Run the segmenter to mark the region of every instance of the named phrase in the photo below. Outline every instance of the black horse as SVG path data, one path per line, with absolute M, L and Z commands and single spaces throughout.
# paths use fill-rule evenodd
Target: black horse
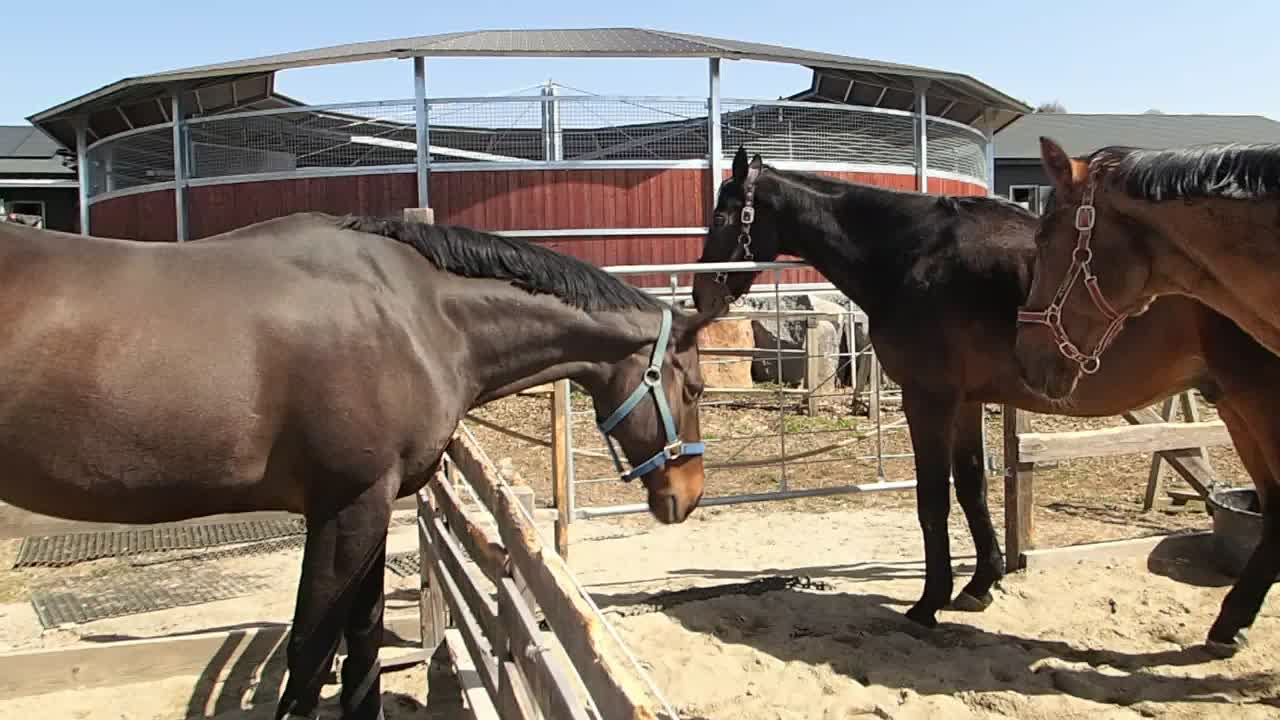
M 749 256 L 760 262 L 791 254 L 809 262 L 868 315 L 870 340 L 886 373 L 900 385 L 915 456 L 918 512 L 924 538 L 927 565 L 924 593 L 907 616 L 929 627 L 951 600 L 952 578 L 947 520 L 950 509 L 948 479 L 951 475 L 977 549 L 975 576 L 950 605 L 956 610 L 981 611 L 991 604 L 990 589 L 1003 575 L 1003 558 L 990 518 L 981 452 L 982 403 L 1008 404 L 1034 412 L 1078 416 L 1108 416 L 1146 406 L 1194 386 L 1214 400 L 1254 481 L 1270 482 L 1270 473 L 1257 448 L 1280 437 L 1269 417 L 1255 417 L 1244 400 L 1280 381 L 1280 362 L 1227 318 L 1186 297 L 1160 298 L 1116 340 L 1099 372 L 1085 376 L 1070 396 L 1054 401 L 1035 393 L 1022 382 L 1015 358 L 1016 316 L 1032 282 L 1037 217 L 1014 203 L 987 197 L 951 197 L 885 189 L 769 167 L 739 148 L 730 178 L 722 185 L 700 262 L 740 261 Z M 702 311 L 718 308 L 747 292 L 756 273 L 699 274 L 694 280 L 694 301 Z

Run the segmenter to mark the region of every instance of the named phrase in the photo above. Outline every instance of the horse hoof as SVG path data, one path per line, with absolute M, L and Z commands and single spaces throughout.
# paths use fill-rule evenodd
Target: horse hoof
M 980 598 L 962 591 L 955 598 L 948 608 L 954 611 L 975 613 L 982 612 L 989 608 L 993 603 L 993 596 L 989 593 L 985 593 Z
M 1230 642 L 1226 642 L 1210 639 L 1206 641 L 1205 648 L 1210 654 L 1219 659 L 1227 659 L 1233 657 L 1248 646 L 1247 634 L 1244 630 L 1236 631 L 1234 638 Z
M 935 612 L 924 609 L 917 604 L 906 612 L 906 617 L 917 624 L 928 629 L 933 629 L 938 625 Z

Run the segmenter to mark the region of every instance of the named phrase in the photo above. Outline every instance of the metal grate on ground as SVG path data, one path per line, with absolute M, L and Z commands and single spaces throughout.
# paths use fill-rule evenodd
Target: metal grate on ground
M 134 528 L 122 530 L 29 537 L 24 539 L 14 562 L 13 568 L 36 567 L 63 567 L 99 559 L 239 544 L 306 534 L 305 520 L 298 518 L 242 521 L 208 524 Z
M 277 551 L 301 548 L 306 540 L 303 536 L 272 539 L 212 552 L 167 556 L 131 562 L 130 567 L 100 577 L 82 578 L 54 578 L 45 581 L 31 592 L 31 602 L 43 627 L 50 628 L 236 598 L 280 587 L 278 576 L 238 573 L 213 565 L 211 561 L 268 554 Z M 386 555 L 387 569 L 401 577 L 415 577 L 420 570 L 417 550 Z
M 187 562 L 112 573 L 101 577 L 58 579 L 32 591 L 31 602 L 43 627 L 47 629 L 69 624 L 75 624 L 241 597 L 281 586 L 279 577 L 271 574 L 239 574 L 212 566 L 200 567 L 194 563 Z
M 412 550 L 386 555 L 386 565 L 389 570 L 398 576 L 403 577 L 417 576 L 420 571 L 420 560 L 418 551 Z

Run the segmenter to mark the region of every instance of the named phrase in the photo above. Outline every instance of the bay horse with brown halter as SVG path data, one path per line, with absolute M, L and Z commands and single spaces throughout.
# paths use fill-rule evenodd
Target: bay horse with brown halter
M 1231 319 L 1263 346 L 1280 353 L 1280 287 L 1275 274 L 1280 268 L 1280 145 L 1219 144 L 1159 150 L 1107 147 L 1084 158 L 1072 158 L 1053 140 L 1041 138 L 1042 163 L 1053 185 L 1053 201 L 1038 226 L 1035 279 L 1020 314 L 1016 350 L 1022 377 L 1032 389 L 1050 398 L 1066 397 L 1078 383 L 1118 359 L 1115 347 L 1132 332 L 1132 328 L 1168 297 L 1192 297 Z M 1264 517 L 1263 537 L 1228 596 L 1208 636 L 1216 648 L 1234 648 L 1254 621 L 1280 568 L 1280 443 L 1263 441 L 1261 434 L 1280 418 L 1280 385 L 1269 373 L 1271 358 L 1255 366 L 1238 361 L 1239 385 L 1253 388 L 1231 404 L 1259 437 L 1255 462 L 1270 472 L 1252 472 Z
M 984 610 L 991 602 L 990 588 L 1003 575 L 1003 561 L 987 503 L 987 485 L 982 455 L 982 403 L 1008 404 L 1037 413 L 1079 416 L 1110 416 L 1146 406 L 1193 386 L 1215 401 L 1245 465 L 1258 485 L 1270 484 L 1274 475 L 1263 454 L 1279 444 L 1280 429 L 1270 415 L 1256 413 L 1259 396 L 1280 380 L 1280 361 L 1226 318 L 1189 298 L 1163 298 L 1116 339 L 1107 363 L 1066 396 L 1052 401 L 1022 383 L 1015 354 L 1016 317 L 1032 283 L 1037 217 L 1013 203 L 989 197 L 951 197 L 893 190 L 769 167 L 738 150 L 731 177 L 722 185 L 700 262 L 742 261 L 748 249 L 757 262 L 788 255 L 805 259 L 868 315 L 870 340 L 886 373 L 900 385 L 915 456 L 918 512 L 927 556 L 923 595 L 906 614 L 915 621 L 933 627 L 939 609 Z M 950 510 L 949 475 L 974 540 L 977 565 L 972 579 L 952 601 L 952 573 L 947 521 Z M 748 291 L 756 272 L 695 275 L 693 295 L 702 312 L 720 307 Z
M 664 524 L 682 522 L 700 502 L 704 482 L 698 411 L 702 388 L 695 334 L 714 314 L 685 314 L 584 262 L 524 242 L 469 230 L 388 220 L 302 214 L 272 220 L 195 242 L 155 244 L 84 237 L 0 222 L 0 492 L 0 499 L 35 512 L 83 521 L 153 523 L 242 511 L 285 510 L 306 516 L 306 541 L 287 656 L 289 675 L 275 716 L 312 717 L 340 635 L 350 651 L 342 670 L 342 717 L 364 720 L 381 717 L 378 653 L 382 636 L 385 544 L 393 502 L 425 486 L 463 414 L 483 403 L 559 378 L 575 378 L 590 394 L 606 429 L 646 486 L 651 513 Z

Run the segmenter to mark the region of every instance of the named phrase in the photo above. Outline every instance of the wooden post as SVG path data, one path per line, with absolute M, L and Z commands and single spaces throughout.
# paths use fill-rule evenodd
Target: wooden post
M 406 221 L 412 221 L 427 224 L 434 224 L 434 212 L 432 208 L 405 208 L 403 211 L 403 216 Z
M 1157 452 L 1152 458 L 1143 506 L 1144 511 L 1151 511 L 1154 507 L 1158 495 L 1162 489 L 1162 471 L 1163 457 Z M 1160 413 L 1161 419 L 1167 422 L 1172 419 L 1174 398 L 1171 396 L 1163 402 Z
M 1029 429 L 1029 417 L 1012 405 L 1003 405 L 1003 415 L 1005 476 L 1005 516 L 1006 572 L 1012 572 L 1024 568 L 1023 553 L 1033 547 L 1033 492 L 1034 464 L 1020 461 L 1019 435 Z
M 436 550 L 431 544 L 429 528 L 434 520 L 434 513 L 426 494 L 431 491 L 429 487 L 420 491 L 418 509 L 418 533 L 420 568 L 420 590 L 419 605 L 421 644 L 424 650 L 433 652 L 445 641 L 445 632 L 449 625 L 449 616 L 440 581 L 435 572 L 436 562 Z M 443 472 L 437 472 L 430 482 L 448 482 Z
M 555 523 L 555 544 L 557 553 L 563 558 L 567 559 L 569 540 L 568 534 L 573 512 L 570 485 L 571 480 L 569 468 L 570 456 L 569 420 L 570 416 L 570 389 L 568 380 L 561 380 L 554 384 L 551 402 L 552 434 L 552 475 L 553 501 L 557 510 L 557 517 Z
M 805 356 L 806 360 L 805 369 L 805 385 L 807 392 L 807 409 L 809 417 L 816 417 L 819 409 L 817 391 L 824 379 L 822 375 L 823 367 L 822 358 L 816 354 L 818 346 L 818 319 L 810 316 L 806 321 Z

